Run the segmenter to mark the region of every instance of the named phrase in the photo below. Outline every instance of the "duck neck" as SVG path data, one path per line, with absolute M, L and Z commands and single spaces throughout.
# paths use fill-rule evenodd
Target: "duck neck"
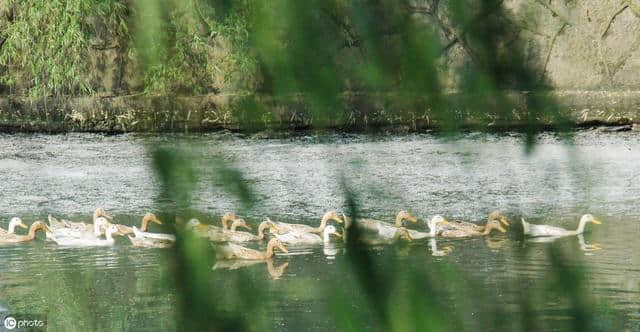
M 274 256 L 274 252 L 275 244 L 274 242 L 270 242 L 268 245 L 266 252 L 264 254 L 264 258 L 270 258 Z
M 35 237 L 36 231 L 40 229 L 40 226 L 36 224 L 37 225 L 32 225 L 32 226 L 29 230 L 27 237 L 28 240 L 32 240 L 36 238 Z
M 228 230 L 229 228 L 229 227 L 228 223 L 229 219 L 225 217 L 222 217 L 221 222 L 222 222 L 222 226 L 223 230 Z
M 143 217 L 141 224 L 140 230 L 144 232 L 146 232 L 148 228 L 149 220 L 147 217 Z
M 586 225 L 586 221 L 581 219 L 578 226 L 577 230 L 574 232 L 577 234 L 582 234 L 584 231 Z
M 106 241 L 113 242 L 114 240 L 111 232 L 106 232 L 105 237 L 106 235 Z
M 10 223 L 7 231 L 8 234 L 14 234 L 15 232 L 16 225 L 12 223 Z
M 396 215 L 395 222 L 395 226 L 397 227 L 401 227 L 403 226 L 402 221 L 403 223 L 403 218 L 401 214 L 397 214 L 399 215 Z
M 258 240 L 260 240 L 264 239 L 265 234 L 264 233 L 266 228 L 268 227 L 267 222 L 264 222 L 264 221 L 259 225 L 258 230 Z
M 100 225 L 94 221 L 93 226 L 93 232 L 96 237 L 101 235 Z
M 437 223 L 433 223 L 435 224 L 429 224 L 429 233 L 428 233 L 430 237 L 435 237 L 436 235 Z
M 320 225 L 316 228 L 315 227 L 314 232 L 318 233 L 322 233 L 324 230 L 327 224 L 329 218 L 325 216 L 325 217 L 322 218 Z

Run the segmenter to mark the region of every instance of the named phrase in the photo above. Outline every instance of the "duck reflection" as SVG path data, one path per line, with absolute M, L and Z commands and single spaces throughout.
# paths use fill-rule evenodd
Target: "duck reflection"
M 284 273 L 290 262 L 285 262 L 276 267 L 274 263 L 274 259 L 268 259 L 266 260 L 223 260 L 217 261 L 215 265 L 212 268 L 212 270 L 234 270 L 248 267 L 263 263 L 266 263 L 267 267 L 267 271 L 270 277 L 275 280 L 279 279 Z
M 437 244 L 436 238 L 430 238 L 429 241 L 430 248 L 432 256 L 439 257 L 446 256 L 451 253 L 454 249 L 454 247 L 450 245 L 444 246 L 440 248 L 442 249 L 438 249 Z
M 591 255 L 591 252 L 604 249 L 597 243 L 593 244 L 589 244 L 585 242 L 584 234 L 579 234 L 575 236 L 579 239 L 578 240 L 580 248 L 586 255 Z M 563 239 L 568 238 L 565 236 L 557 236 L 553 237 L 542 237 L 528 238 L 526 242 L 535 243 L 552 243 L 559 239 Z
M 504 247 L 509 241 L 509 239 L 505 237 L 498 237 L 500 238 L 492 237 L 485 237 L 485 242 L 487 246 L 491 249 L 500 249 Z

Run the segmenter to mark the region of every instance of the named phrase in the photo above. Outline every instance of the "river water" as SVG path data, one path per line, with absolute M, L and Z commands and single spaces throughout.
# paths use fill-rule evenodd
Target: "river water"
M 607 133 L 594 130 L 577 132 L 569 142 L 550 134 L 541 135 L 531 154 L 526 154 L 521 134 L 464 134 L 453 137 L 419 134 L 398 136 L 348 135 L 302 135 L 278 139 L 258 139 L 230 133 L 187 135 L 104 135 L 82 134 L 54 135 L 0 134 L 0 225 L 5 228 L 9 218 L 17 215 L 29 222 L 51 215 L 88 221 L 92 210 L 100 206 L 113 213 L 118 223 L 135 224 L 145 212 L 161 210 L 160 183 L 153 171 L 151 150 L 160 146 L 187 150 L 182 163 L 193 164 L 199 177 L 190 204 L 210 219 L 227 211 L 236 211 L 255 225 L 266 216 L 283 221 L 316 224 L 327 209 L 345 211 L 345 185 L 356 194 L 360 214 L 390 221 L 398 210 L 409 210 L 423 222 L 436 213 L 451 219 L 481 221 L 492 210 L 501 209 L 513 224 L 510 234 L 463 240 L 418 241 L 409 245 L 373 249 L 379 269 L 389 268 L 389 259 L 404 265 L 452 269 L 474 281 L 474 287 L 490 294 L 491 304 L 453 290 L 442 301 L 471 329 L 489 325 L 517 329 L 521 318 L 489 324 L 481 322 L 499 307 L 515 317 L 526 317 L 520 304 L 523 288 L 545 294 L 552 263 L 547 250 L 556 245 L 566 254 L 564 261 L 571 268 L 588 270 L 584 281 L 600 323 L 619 328 L 640 330 L 640 255 L 640 242 L 636 240 L 640 230 L 640 136 L 634 133 Z M 180 293 L 171 285 L 170 250 L 132 248 L 124 237 L 113 248 L 61 248 L 40 239 L 31 243 L 0 247 L 0 311 L 45 317 L 49 327 L 60 329 L 133 329 L 137 330 L 180 329 L 176 320 Z M 256 282 L 264 283 L 267 328 L 286 331 L 335 329 L 329 305 L 334 297 L 325 286 L 354 278 L 343 246 L 330 247 L 290 248 L 290 254 L 278 254 L 273 266 L 263 263 L 247 267 L 215 270 L 216 276 L 232 278 L 239 273 L 249 273 Z M 521 215 L 535 222 L 574 228 L 581 214 L 589 212 L 603 221 L 602 225 L 589 225 L 587 235 L 558 240 L 555 244 L 525 241 L 515 233 Z M 544 320 L 535 327 L 547 329 L 565 329 L 570 315 L 567 302 L 553 296 L 543 296 L 529 309 Z M 250 206 L 224 188 L 225 178 L 217 175 L 221 163 L 239 170 L 256 203 Z M 589 250 L 591 244 L 597 244 L 603 249 Z

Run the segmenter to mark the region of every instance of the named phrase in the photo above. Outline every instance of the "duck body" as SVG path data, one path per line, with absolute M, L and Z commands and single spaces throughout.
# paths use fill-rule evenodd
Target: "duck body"
M 417 220 L 418 219 L 406 211 L 399 211 L 395 219 L 395 223 L 390 223 L 379 220 L 368 218 L 357 219 L 358 227 L 364 230 L 371 231 L 379 233 L 382 232 L 381 236 L 392 237 L 396 229 L 403 226 L 403 221 L 407 220 L 416 224 Z
M 591 214 L 586 214 L 581 217 L 577 230 L 567 230 L 563 228 L 553 226 L 545 225 L 531 224 L 525 221 L 523 217 L 521 220 L 523 227 L 524 235 L 532 237 L 558 237 L 571 236 L 580 234 L 584 233 L 585 228 L 586 224 L 590 222 L 596 224 L 601 224 L 601 222 L 593 217 Z
M 107 246 L 112 246 L 116 243 L 112 235 L 118 231 L 118 226 L 112 224 L 107 227 L 105 234 L 106 239 L 94 238 L 78 238 L 66 237 L 58 238 L 54 237 L 53 239 L 59 246 L 80 247 Z
M 429 227 L 429 232 L 423 232 L 415 230 L 407 229 L 408 232 L 412 239 L 417 240 L 417 239 L 432 238 L 436 237 L 438 233 L 442 226 L 447 226 L 449 222 L 446 219 L 439 215 L 436 215 L 430 219 L 427 223 L 428 229 Z
M 394 234 L 391 238 L 387 237 L 367 235 L 365 233 L 359 240 L 364 244 L 370 246 L 378 246 L 383 245 L 394 244 L 398 241 L 403 240 L 407 242 L 412 242 L 413 240 L 410 235 L 406 228 L 400 227 L 396 229 Z
M 129 239 L 134 247 L 159 248 L 167 248 L 173 246 L 176 239 L 175 235 L 171 234 L 154 233 L 144 232 L 137 229 L 134 225 L 132 229 L 135 236 L 128 236 Z
M 268 244 L 266 252 L 261 251 L 244 247 L 234 243 L 227 243 L 224 245 L 217 247 L 216 255 L 217 259 L 224 260 L 236 259 L 249 260 L 264 260 L 272 258 L 275 254 L 274 249 L 278 249 L 286 253 L 288 252 L 285 246 L 277 239 L 271 239 Z
M 94 211 L 93 218 L 93 223 L 75 222 L 64 220 L 59 220 L 50 215 L 48 217 L 49 225 L 46 234 L 46 239 L 51 239 L 54 237 L 60 238 L 64 237 L 79 238 L 87 238 L 96 237 L 102 234 L 102 229 L 94 226 L 94 225 L 99 218 L 102 218 L 108 222 L 108 221 L 112 220 L 112 216 L 102 208 L 99 208 Z
M 142 219 L 140 228 L 137 230 L 144 232 L 146 232 L 148 228 L 149 223 L 152 222 L 161 225 L 162 223 L 157 217 L 154 213 L 148 213 L 144 215 Z M 116 224 L 116 225 L 118 229 L 118 233 L 121 235 L 126 235 L 135 233 L 134 232 L 132 228 L 136 226 L 131 227 L 126 225 Z
M 529 224 L 525 228 L 524 234 L 534 237 L 558 237 L 571 235 L 578 234 L 567 230 L 563 228 L 553 226 L 545 225 Z M 523 219 L 523 225 L 527 224 Z
M 336 211 L 328 211 L 323 217 L 319 226 L 315 227 L 309 225 L 301 224 L 293 224 L 281 222 L 274 222 L 267 218 L 267 221 L 270 221 L 275 224 L 276 227 L 279 234 L 283 234 L 292 232 L 301 233 L 314 233 L 318 234 L 323 232 L 329 220 L 333 220 L 339 223 L 343 223 L 343 221 L 340 217 Z
M 288 244 L 310 244 L 308 245 L 326 243 L 330 242 L 330 236 L 333 235 L 340 237 L 341 236 L 333 225 L 328 225 L 323 231 L 322 236 L 314 233 L 308 233 L 290 232 L 283 234 L 279 234 L 275 233 L 274 235 L 280 242 Z
M 483 231 L 478 231 L 471 229 L 446 229 L 439 232 L 438 235 L 442 237 L 449 238 L 459 238 L 479 236 L 485 236 L 490 234 L 493 230 L 497 230 L 503 233 L 507 231 L 502 225 L 500 220 L 496 219 L 492 219 L 487 221 Z
M 40 230 L 47 231 L 48 227 L 44 222 L 40 221 L 36 221 L 29 227 L 29 231 L 27 235 L 9 234 L 10 233 L 0 235 L 0 244 L 5 244 L 25 242 L 35 240 L 36 232 Z

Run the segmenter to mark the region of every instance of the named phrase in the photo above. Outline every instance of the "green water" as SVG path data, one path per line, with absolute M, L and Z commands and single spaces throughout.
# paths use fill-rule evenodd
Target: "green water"
M 327 209 L 346 210 L 339 179 L 343 175 L 359 195 L 362 214 L 390 221 L 398 210 L 406 209 L 419 217 L 419 226 L 436 212 L 452 219 L 480 221 L 493 209 L 502 209 L 514 224 L 509 234 L 476 239 L 420 241 L 407 245 L 370 248 L 376 269 L 404 271 L 417 266 L 438 272 L 420 296 L 431 298 L 448 310 L 455 325 L 471 330 L 488 326 L 517 329 L 527 314 L 543 317 L 533 325 L 539 329 L 565 329 L 570 323 L 570 303 L 547 290 L 552 263 L 546 251 L 553 244 L 524 241 L 517 233 L 517 222 L 522 215 L 533 221 L 574 228 L 581 213 L 594 213 L 604 224 L 588 228 L 584 244 L 599 244 L 603 250 L 582 251 L 579 237 L 571 237 L 555 241 L 569 268 L 588 270 L 585 281 L 597 323 L 614 330 L 640 328 L 640 269 L 637 204 L 640 196 L 640 137 L 624 133 L 608 134 L 591 131 L 577 133 L 574 144 L 568 145 L 551 135 L 543 136 L 532 155 L 525 155 L 520 135 L 466 134 L 449 141 L 430 135 L 379 137 L 363 135 L 318 137 L 308 136 L 274 140 L 255 140 L 228 134 L 186 136 L 0 135 L 0 219 L 4 228 L 10 216 L 18 215 L 29 222 L 51 214 L 76 220 L 88 220 L 92 210 L 99 205 L 112 212 L 119 223 L 136 225 L 144 212 L 159 210 L 158 180 L 154 177 L 145 147 L 163 145 L 188 147 L 203 174 L 192 202 L 208 221 L 226 211 L 237 211 L 254 225 L 267 216 L 283 221 L 316 224 Z M 40 239 L 32 243 L 0 247 L 0 307 L 4 312 L 43 315 L 51 330 L 171 330 L 180 329 L 178 317 L 181 301 L 174 279 L 171 250 L 132 248 L 126 238 L 119 238 L 113 248 L 62 248 Z M 232 281 L 248 274 L 251 284 L 260 284 L 266 296 L 260 298 L 269 329 L 285 331 L 335 329 L 337 322 L 329 305 L 342 287 L 352 301 L 365 300 L 362 289 L 355 286 L 353 272 L 342 244 L 327 247 L 291 247 L 289 254 L 278 254 L 271 267 L 266 263 L 213 269 L 215 262 L 210 261 L 211 279 L 220 289 L 237 286 Z M 258 202 L 249 210 L 220 188 L 220 179 L 206 173 L 218 156 L 233 163 L 243 172 Z M 400 302 L 411 291 L 400 278 L 389 297 Z M 529 312 L 523 312 L 523 294 L 536 294 Z M 375 327 L 377 314 L 364 310 L 364 320 Z M 499 309 L 510 316 L 500 319 L 493 316 Z M 222 293 L 219 301 L 232 301 Z M 452 271 L 464 280 L 450 278 Z M 164 230 L 153 224 L 152 231 Z

